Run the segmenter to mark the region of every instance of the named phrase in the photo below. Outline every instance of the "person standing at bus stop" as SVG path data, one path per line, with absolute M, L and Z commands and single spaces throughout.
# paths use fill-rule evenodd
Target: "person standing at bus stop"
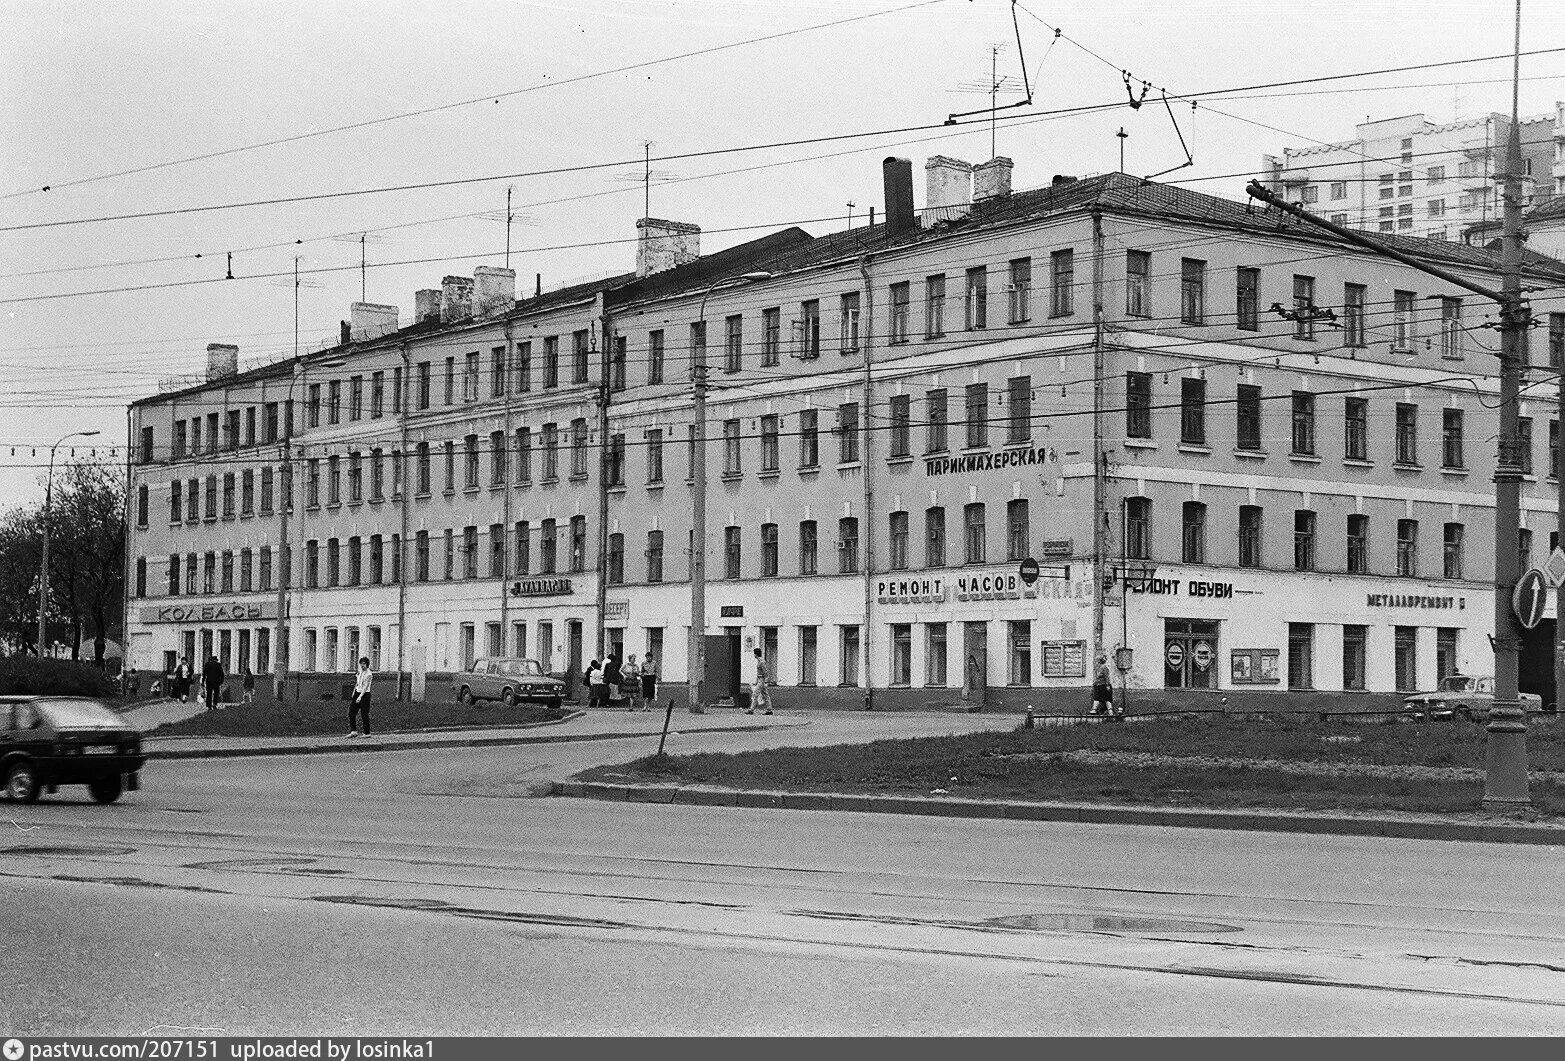
M 1092 694 L 1093 698 L 1092 715 L 1111 715 L 1115 713 L 1113 698 L 1112 678 L 1105 654 L 1099 654 L 1096 660 Z

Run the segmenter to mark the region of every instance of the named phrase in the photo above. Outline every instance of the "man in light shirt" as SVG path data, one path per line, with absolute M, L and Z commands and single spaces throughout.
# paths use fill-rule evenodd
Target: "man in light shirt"
M 368 657 L 361 657 L 349 712 L 350 730 L 346 736 L 350 738 L 370 734 L 370 715 L 371 689 L 373 677 Z M 362 715 L 362 730 L 355 724 Z

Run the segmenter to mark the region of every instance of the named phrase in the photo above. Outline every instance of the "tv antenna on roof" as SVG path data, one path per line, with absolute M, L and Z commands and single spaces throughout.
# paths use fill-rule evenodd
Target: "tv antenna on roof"
M 1027 72 L 1016 11 L 1016 1 L 1012 0 L 1011 11 L 1021 73 L 1020 83 L 1009 75 L 998 75 L 998 53 L 1008 47 L 1007 43 L 991 43 L 991 75 L 987 82 L 967 82 L 958 86 L 955 91 L 984 93 L 991 97 L 988 109 L 991 125 L 991 158 L 996 156 L 998 96 L 1002 92 L 1020 92 L 1024 99 L 1006 104 L 1007 109 L 1032 105 L 1033 97 Z M 945 125 L 958 125 L 957 119 L 983 113 L 984 109 L 963 112 L 952 112 L 947 119 Z M 1060 31 L 1055 30 L 1055 41 L 1060 37 Z
M 356 243 L 360 246 L 361 260 L 361 297 L 360 301 L 367 302 L 367 244 L 371 242 L 380 243 L 384 241 L 384 236 L 368 231 L 363 231 L 359 233 L 334 236 L 333 239 L 342 242 Z
M 514 223 L 532 227 L 538 223 L 533 216 L 513 213 L 512 202 L 514 186 L 506 186 L 506 208 L 502 211 L 493 211 L 475 215 L 483 219 L 505 223 L 506 229 L 505 268 L 510 269 L 511 241 L 511 230 Z
M 641 171 L 626 171 L 614 175 L 613 180 L 626 183 L 642 183 L 644 187 L 644 204 L 643 217 L 650 217 L 650 187 L 652 183 L 664 183 L 678 179 L 676 174 L 670 171 L 653 169 L 650 164 L 650 149 L 657 142 L 650 140 L 642 141 L 644 163 Z
M 324 286 L 320 281 L 300 275 L 299 267 L 303 256 L 295 255 L 293 259 L 293 269 L 292 276 L 279 277 L 269 281 L 269 286 L 287 286 L 293 289 L 294 330 L 293 353 L 296 359 L 299 355 L 299 292 L 301 288 L 319 289 Z

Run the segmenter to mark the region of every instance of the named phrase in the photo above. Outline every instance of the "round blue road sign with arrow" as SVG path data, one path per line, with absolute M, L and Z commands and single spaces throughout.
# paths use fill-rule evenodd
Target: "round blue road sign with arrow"
M 1537 627 L 1543 616 L 1545 607 L 1548 583 L 1545 574 L 1537 569 L 1530 569 L 1519 579 L 1513 591 L 1512 601 L 1514 613 L 1522 627 L 1529 630 Z

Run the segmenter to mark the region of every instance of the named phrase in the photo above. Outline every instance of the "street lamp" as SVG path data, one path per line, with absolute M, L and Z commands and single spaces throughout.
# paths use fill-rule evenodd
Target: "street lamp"
M 50 458 L 46 483 L 46 501 L 44 513 L 39 587 L 38 634 L 37 651 L 39 658 L 43 657 L 46 632 L 46 611 L 48 588 L 48 558 L 49 554 L 52 494 L 52 474 L 55 452 L 61 444 L 74 437 L 89 437 L 99 435 L 99 430 L 72 432 L 60 439 L 50 447 Z
M 688 689 L 689 709 L 695 713 L 703 712 L 702 690 L 706 675 L 705 638 L 706 624 L 705 583 L 707 458 L 706 449 L 707 338 L 704 312 L 709 295 L 721 287 L 770 279 L 773 274 L 767 271 L 754 271 L 728 276 L 716 281 L 706 289 L 699 304 L 698 319 L 701 346 L 696 350 L 692 367 L 694 407 L 695 411 L 693 517 L 691 552 L 691 608 Z

